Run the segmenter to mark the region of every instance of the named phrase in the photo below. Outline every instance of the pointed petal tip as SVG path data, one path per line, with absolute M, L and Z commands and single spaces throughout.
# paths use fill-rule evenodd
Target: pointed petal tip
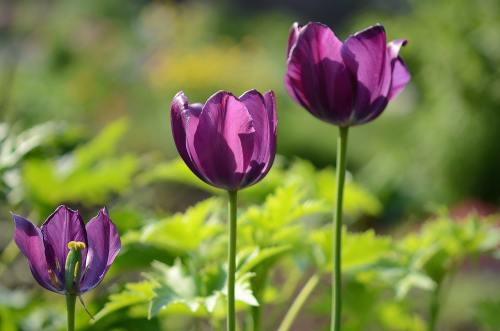
M 186 97 L 184 92 L 185 91 L 181 90 L 175 94 L 174 99 L 180 97 Z
M 176 93 L 171 103 L 171 108 L 172 112 L 179 112 L 188 107 L 188 99 L 185 95 L 183 91 L 179 91 L 181 92 Z
M 99 210 L 99 214 L 100 213 L 104 215 L 109 217 L 109 211 L 107 207 L 105 206 L 104 206 Z
M 23 217 L 12 212 L 11 211 L 11 215 L 15 224 L 15 226 L 14 237 L 15 237 L 18 230 L 26 233 L 31 231 L 31 233 L 33 229 L 38 229 L 38 227 L 33 223 L 27 219 Z
M 365 38 L 369 39 L 374 37 L 380 34 L 386 35 L 385 27 L 381 24 L 380 23 L 376 23 L 376 24 L 370 26 L 353 34 L 350 35 L 346 40 L 346 41 L 352 38 L 357 38 L 357 39 L 361 38 Z
M 256 89 L 251 89 L 246 91 L 238 98 L 236 98 L 240 101 L 244 100 L 245 98 L 253 96 L 258 96 L 263 102 L 263 95 Z
M 43 227 L 53 219 L 57 215 L 62 211 L 75 215 L 77 218 L 83 221 L 78 209 L 72 209 L 65 205 L 59 205 L 54 211 L 52 214 L 50 214 L 42 225 L 42 227 Z
M 266 90 L 268 91 L 264 92 L 264 97 L 269 96 L 275 98 L 275 92 L 272 90 Z
M 203 106 L 202 111 L 211 107 L 208 107 L 210 103 L 214 103 L 217 104 L 221 103 L 224 98 L 233 98 L 239 101 L 239 98 L 237 97 L 232 93 L 228 91 L 224 90 L 219 90 L 214 93 L 208 98 Z

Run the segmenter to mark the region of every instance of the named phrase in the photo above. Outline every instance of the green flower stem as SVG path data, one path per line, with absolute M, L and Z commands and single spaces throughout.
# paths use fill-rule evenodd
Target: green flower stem
M 258 303 L 259 301 L 259 306 L 252 306 L 251 308 L 252 314 L 251 319 L 252 331 L 262 331 L 262 312 L 264 305 L 263 299 L 263 295 L 265 290 L 268 276 L 269 269 L 267 266 L 263 266 L 255 270 L 256 275 L 252 279 L 252 287 L 254 290 L 254 295 Z
M 443 282 L 442 280 L 438 282 L 436 287 L 432 293 L 431 301 L 429 309 L 428 327 L 427 328 L 428 331 L 435 331 L 438 323 L 438 320 L 441 308 L 441 294 L 443 286 L 442 284 Z
M 227 331 L 236 331 L 235 295 L 235 283 L 236 261 L 236 251 L 237 229 L 237 214 L 236 216 L 237 208 L 237 191 L 228 191 L 229 202 L 228 206 L 229 212 L 229 218 L 228 222 L 229 226 L 228 260 L 228 274 L 227 305 Z
M 313 274 L 309 279 L 299 293 L 290 307 L 285 316 L 278 329 L 278 331 L 288 331 L 292 326 L 295 320 L 306 301 L 318 284 L 321 277 L 317 274 Z
M 347 141 L 348 135 L 348 127 L 340 127 L 337 143 L 337 156 L 336 179 L 336 198 L 333 229 L 333 252 L 332 293 L 331 320 L 331 331 L 341 331 L 341 308 L 342 304 L 341 297 L 341 245 L 342 223 L 342 211 L 344 187 L 345 178 L 346 162 Z
M 67 315 L 67 331 L 74 331 L 75 329 L 75 313 L 76 295 L 72 294 L 66 294 Z
M 252 316 L 251 320 L 252 330 L 255 331 L 260 331 L 261 329 L 261 316 L 262 310 L 260 304 L 259 306 L 251 307 Z M 256 300 L 260 303 L 261 301 L 258 299 Z

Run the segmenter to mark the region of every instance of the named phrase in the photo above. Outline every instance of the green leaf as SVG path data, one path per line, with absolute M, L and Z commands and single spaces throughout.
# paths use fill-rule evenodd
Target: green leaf
M 418 272 L 410 272 L 403 277 L 397 282 L 395 287 L 396 289 L 396 298 L 401 299 L 405 297 L 409 292 L 413 288 L 417 288 L 430 291 L 436 289 L 436 283 L 428 276 L 422 273 Z
M 95 321 L 96 321 L 112 313 L 122 309 L 142 304 L 147 305 L 149 301 L 153 299 L 154 293 L 155 284 L 150 281 L 144 281 L 137 283 L 126 283 L 125 288 L 121 293 L 113 294 L 109 297 L 109 301 L 105 304 L 104 308 L 97 313 L 94 317 Z
M 221 202 L 216 199 L 208 199 L 193 206 L 184 213 L 178 213 L 168 218 L 156 221 L 148 225 L 137 231 L 130 232 L 123 238 L 124 245 L 132 244 L 136 242 L 152 245 L 156 247 L 183 253 L 198 249 L 202 242 L 215 236 L 223 231 L 218 219 L 215 217 L 220 208 Z
M 138 166 L 137 158 L 131 155 L 116 156 L 119 140 L 125 132 L 128 123 L 124 120 L 113 123 L 106 128 L 97 136 L 93 140 L 56 160 L 31 160 L 26 163 L 22 171 L 23 184 L 27 196 L 43 206 L 51 206 L 66 202 L 94 204 L 102 204 L 111 194 L 122 193 L 130 188 L 132 177 L 136 171 Z
M 377 265 L 377 263 L 391 254 L 393 245 L 390 237 L 377 236 L 372 229 L 362 233 L 356 233 L 348 232 L 344 227 L 343 231 L 342 248 L 342 270 L 344 273 L 354 275 L 361 270 L 365 270 L 371 266 Z M 313 231 L 310 235 L 310 239 L 315 246 L 315 259 L 319 267 L 325 271 L 330 271 L 332 268 L 332 241 L 331 226 L 327 226 L 321 229 Z
M 258 266 L 271 261 L 290 251 L 293 248 L 289 245 L 283 245 L 279 246 L 271 247 L 261 249 L 257 247 L 258 248 L 249 248 L 241 250 L 238 254 L 238 272 L 242 274 L 255 270 Z
M 150 318 L 162 313 L 168 314 L 171 313 L 184 314 L 194 316 L 209 316 L 215 314 L 216 307 L 221 305 L 221 300 L 226 296 L 226 282 L 221 283 L 219 288 L 212 289 L 209 293 L 205 294 L 206 284 L 201 284 L 196 279 L 198 275 L 193 275 L 182 264 L 179 259 L 172 267 L 159 262 L 153 264 L 154 272 L 147 276 L 158 285 L 154 288 L 154 296 L 151 301 L 149 313 Z M 249 280 L 252 276 L 251 272 L 237 275 L 235 287 L 235 299 L 240 302 L 250 305 L 258 305 L 257 301 L 252 293 Z M 219 271 L 223 273 L 223 279 L 227 278 L 224 270 L 220 267 Z
M 244 244 L 250 246 L 266 247 L 280 245 L 292 245 L 293 243 L 302 241 L 301 239 L 304 223 L 298 222 L 307 217 L 313 217 L 328 210 L 327 206 L 321 202 L 313 200 L 305 199 L 303 193 L 296 184 L 278 188 L 273 194 L 268 196 L 263 204 L 259 206 L 250 206 L 239 218 L 240 227 L 239 230 L 239 236 Z
M 40 146 L 57 133 L 61 131 L 62 125 L 52 122 L 48 122 L 37 125 L 19 133 L 12 127 L 5 123 L 0 123 L 0 173 L 4 170 L 12 167 L 18 163 L 25 156 L 34 149 Z
M 317 171 L 311 163 L 303 160 L 298 160 L 293 163 L 288 172 L 286 177 L 288 182 L 297 184 L 301 189 L 302 192 L 306 192 L 309 197 L 323 200 L 332 210 L 335 199 L 336 174 L 333 168 L 327 168 Z M 353 181 L 351 177 L 347 175 L 344 191 L 344 214 L 349 218 L 354 219 L 364 214 L 374 216 L 378 215 L 382 209 L 382 205 L 378 199 Z

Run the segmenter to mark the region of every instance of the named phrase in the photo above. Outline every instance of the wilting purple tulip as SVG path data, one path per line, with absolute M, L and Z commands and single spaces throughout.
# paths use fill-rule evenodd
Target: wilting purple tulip
M 28 260 L 31 271 L 34 277 L 40 285 L 49 290 L 61 294 L 81 294 L 97 286 L 102 280 L 118 253 L 121 247 L 120 239 L 115 226 L 109 217 L 105 208 L 101 209 L 98 214 L 85 225 L 78 211 L 74 211 L 64 206 L 60 206 L 47 219 L 40 228 L 20 216 L 13 214 L 13 218 L 16 226 L 14 240 L 21 251 Z M 68 276 L 68 266 L 72 259 L 78 264 L 73 266 Z
M 395 40 L 386 45 L 386 34 L 383 25 L 375 25 L 351 36 L 343 43 L 338 39 L 330 28 L 320 23 L 310 23 L 302 27 L 295 23 L 291 29 L 288 42 L 287 67 L 285 85 L 290 96 L 316 117 L 333 124 L 344 127 L 366 123 L 374 119 L 382 113 L 389 101 L 402 91 L 410 79 L 410 75 L 403 61 L 398 55 L 401 48 L 406 44 L 406 40 Z
M 276 129 L 277 125 L 275 95 L 271 90 L 263 95 L 255 90 L 250 90 L 238 98 L 226 91 L 220 91 L 211 96 L 204 105 L 197 103 L 190 104 L 183 92 L 176 93 L 171 105 L 171 123 L 174 140 L 179 153 L 189 168 L 201 179 L 211 185 L 231 191 L 237 190 L 254 184 L 262 179 L 271 168 L 275 156 L 276 146 Z

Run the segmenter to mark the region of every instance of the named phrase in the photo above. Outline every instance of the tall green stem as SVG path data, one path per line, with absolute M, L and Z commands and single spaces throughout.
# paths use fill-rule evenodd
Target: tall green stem
M 314 274 L 306 283 L 293 302 L 283 320 L 278 329 L 278 331 L 289 331 L 298 314 L 308 298 L 319 283 L 320 278 L 318 274 Z
M 74 331 L 75 327 L 75 311 L 76 295 L 72 294 L 66 294 L 67 315 L 67 331 Z
M 236 218 L 237 206 L 237 191 L 228 191 L 229 202 L 228 206 L 229 212 L 229 218 L 228 222 L 229 226 L 228 260 L 228 268 L 227 311 L 227 331 L 236 331 L 235 296 L 235 283 L 236 261 L 236 251 L 237 229 L 237 222 Z
M 336 198 L 333 229 L 333 252 L 332 293 L 331 320 L 331 331 L 341 331 L 341 308 L 342 304 L 341 297 L 341 246 L 342 224 L 342 210 L 346 163 L 346 156 L 348 132 L 348 127 L 340 127 L 337 143 L 337 156 L 336 179 Z
M 439 314 L 440 314 L 441 303 L 441 299 L 442 285 L 443 281 L 442 280 L 438 282 L 436 287 L 432 293 L 431 301 L 429 309 L 428 327 L 427 330 L 430 331 L 435 331 L 438 323 Z

